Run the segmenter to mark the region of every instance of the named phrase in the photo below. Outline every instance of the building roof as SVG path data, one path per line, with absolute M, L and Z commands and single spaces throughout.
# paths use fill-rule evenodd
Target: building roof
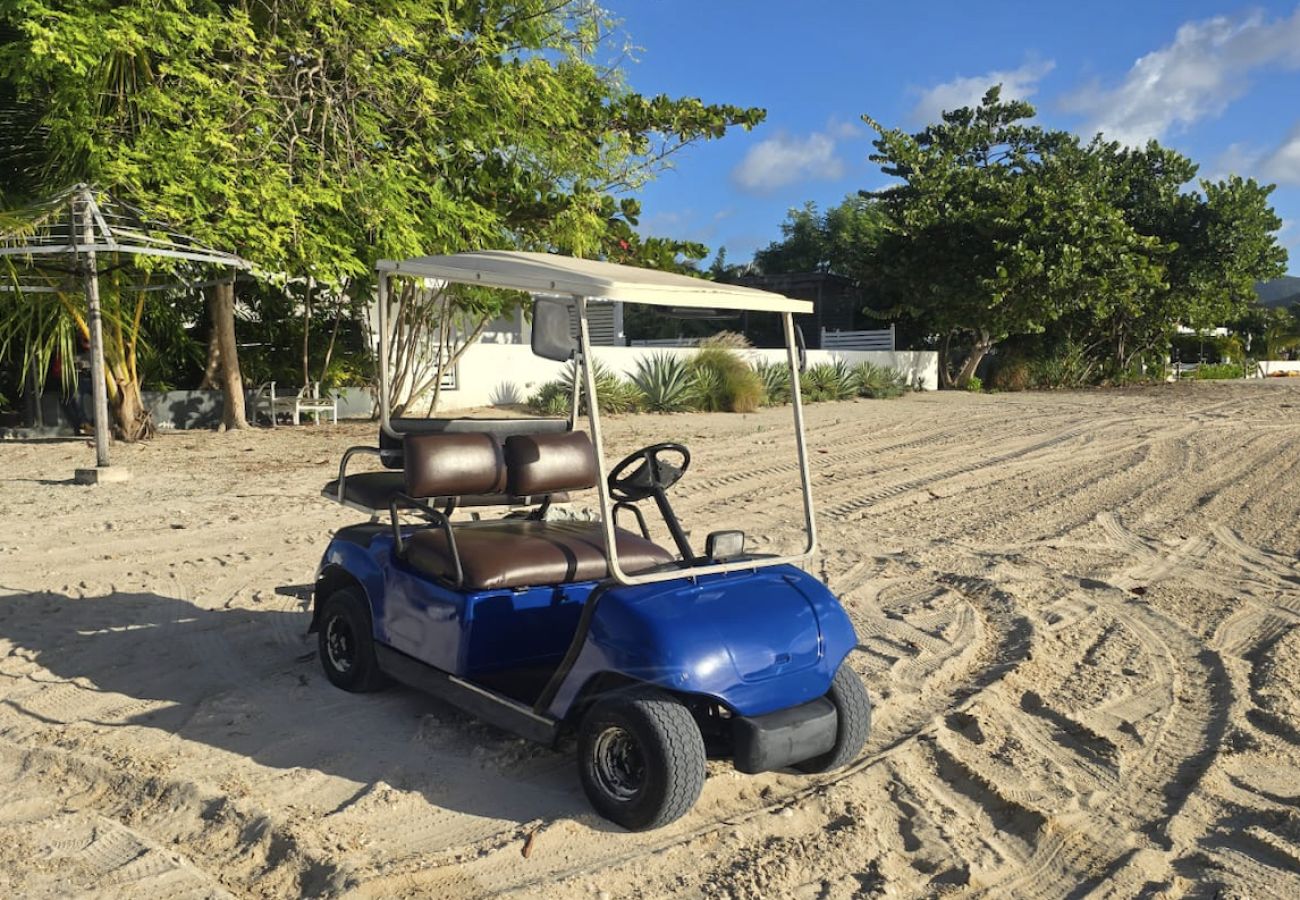
M 729 309 L 807 314 L 813 312 L 813 303 L 758 289 L 714 282 L 673 273 L 552 254 L 516 251 L 478 251 L 450 255 L 379 261 L 377 269 L 391 273 L 538 293 L 551 293 L 579 296 L 589 299 L 617 301 L 675 307 Z

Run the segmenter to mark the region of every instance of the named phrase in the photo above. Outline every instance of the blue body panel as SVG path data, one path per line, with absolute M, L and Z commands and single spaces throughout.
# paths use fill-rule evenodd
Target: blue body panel
M 714 697 L 739 715 L 756 716 L 804 703 L 826 694 L 839 664 L 858 642 L 851 623 L 835 596 L 819 581 L 791 565 L 645 585 L 613 587 L 600 597 L 587 642 L 549 711 L 557 717 L 564 715 L 587 679 L 607 670 L 675 691 Z
M 857 642 L 851 623 L 836 598 L 816 579 L 789 565 L 643 585 L 610 587 L 599 598 L 584 648 L 548 710 L 555 718 L 564 718 L 589 680 L 603 673 L 615 673 L 677 692 L 704 695 L 743 715 L 755 716 L 798 705 L 825 694 L 840 663 Z M 524 589 L 455 592 L 393 558 L 391 534 L 377 533 L 365 544 L 337 537 L 326 550 L 321 568 L 337 567 L 351 574 L 364 588 L 371 606 L 375 639 L 443 671 L 465 678 L 523 666 L 557 664 L 568 648 L 594 581 Z

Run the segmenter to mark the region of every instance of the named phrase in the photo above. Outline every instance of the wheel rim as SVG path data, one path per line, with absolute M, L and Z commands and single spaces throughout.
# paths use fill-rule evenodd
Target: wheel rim
M 644 785 L 645 775 L 644 759 L 636 742 L 630 734 L 621 727 L 609 726 L 597 736 L 594 746 L 595 777 L 603 791 L 620 801 L 628 801 L 637 795 Z
M 326 629 L 326 654 L 331 665 L 338 673 L 348 673 L 354 664 L 356 651 L 355 640 L 352 630 L 344 618 L 340 616 L 336 616 L 330 619 Z

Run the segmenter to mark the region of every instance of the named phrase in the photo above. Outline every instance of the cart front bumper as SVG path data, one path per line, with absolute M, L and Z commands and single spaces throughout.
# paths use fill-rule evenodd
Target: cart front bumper
M 736 716 L 731 719 L 734 748 L 734 767 L 741 772 L 751 774 L 780 769 L 829 752 L 834 746 L 837 735 L 838 717 L 834 705 L 824 697 L 801 705 L 759 716 Z

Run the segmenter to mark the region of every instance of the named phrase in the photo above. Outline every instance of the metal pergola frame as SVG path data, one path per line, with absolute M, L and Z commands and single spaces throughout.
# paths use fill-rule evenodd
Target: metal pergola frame
M 109 428 L 97 257 L 101 252 L 153 257 L 227 268 L 233 271 L 252 269 L 251 264 L 237 255 L 212 249 L 160 222 L 152 221 L 140 210 L 82 182 L 25 211 L 26 220 L 21 227 L 0 233 L 0 257 L 17 258 L 36 271 L 53 272 L 66 281 L 63 286 L 21 279 L 0 289 L 21 293 L 68 293 L 82 287 L 87 300 L 95 431 L 96 467 L 109 467 Z M 195 287 L 217 282 L 176 281 L 165 285 L 155 284 L 132 286 L 131 291 L 154 291 L 178 287 Z M 59 255 L 70 259 L 67 267 L 54 267 L 50 261 Z

